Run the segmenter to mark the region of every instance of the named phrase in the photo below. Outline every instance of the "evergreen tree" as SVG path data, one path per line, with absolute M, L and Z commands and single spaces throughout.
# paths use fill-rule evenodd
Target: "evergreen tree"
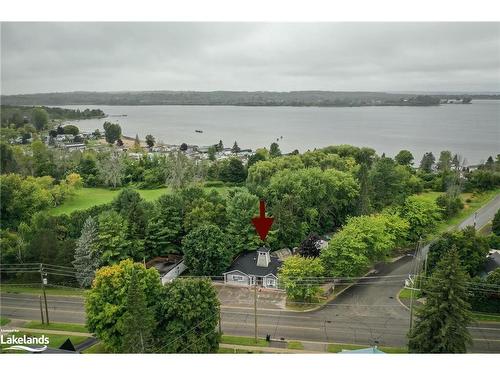
M 428 152 L 423 155 L 420 165 L 420 168 L 423 172 L 427 173 L 431 173 L 435 162 L 435 158 L 432 152 Z
M 225 148 L 224 147 L 222 140 L 220 140 L 217 146 L 217 151 L 221 151 Z
M 232 149 L 232 153 L 239 153 L 241 150 L 236 141 L 235 141 L 233 146 Z
M 136 137 L 135 137 L 133 149 L 136 151 L 140 151 L 141 150 L 140 141 L 138 134 L 136 134 Z
M 152 347 L 152 336 L 155 325 L 154 314 L 151 308 L 148 308 L 144 289 L 139 287 L 138 280 L 137 271 L 133 269 L 131 276 L 126 302 L 126 312 L 123 317 L 123 348 L 122 352 L 127 353 L 145 353 L 151 351 Z
M 363 215 L 367 215 L 371 213 L 370 191 L 369 172 L 369 168 L 366 163 L 362 163 L 358 172 L 358 179 L 360 187 L 358 201 L 358 214 Z
M 270 145 L 270 149 L 269 153 L 271 158 L 276 157 L 278 157 L 282 155 L 281 151 L 279 147 L 278 143 L 274 142 Z
M 76 242 L 76 246 L 74 258 L 76 259 L 72 263 L 76 270 L 76 277 L 81 287 L 89 287 L 94 279 L 95 273 L 99 266 L 100 262 L 100 258 L 96 243 L 98 232 L 97 224 L 93 217 L 89 216 L 84 223 L 82 230 L 81 235 Z
M 418 321 L 409 334 L 409 351 L 413 353 L 465 353 L 468 345 L 472 344 L 472 339 L 467 327 L 471 321 L 470 306 L 467 300 L 466 282 L 467 276 L 460 263 L 459 254 L 454 246 L 442 258 L 429 280 L 425 283 L 423 291 L 427 298 L 426 302 L 417 312 Z

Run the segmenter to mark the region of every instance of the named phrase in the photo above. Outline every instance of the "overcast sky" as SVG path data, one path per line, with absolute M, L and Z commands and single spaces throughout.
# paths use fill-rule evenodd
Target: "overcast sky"
M 303 90 L 424 91 L 500 91 L 500 23 L 250 23 L 3 23 L 1 31 L 2 94 L 73 91 L 164 90 L 267 90 L 280 91 Z

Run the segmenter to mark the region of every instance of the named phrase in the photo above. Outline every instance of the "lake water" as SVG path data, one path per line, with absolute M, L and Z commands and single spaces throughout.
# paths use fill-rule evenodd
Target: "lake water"
M 437 157 L 440 151 L 446 149 L 462 155 L 471 164 L 483 161 L 489 156 L 500 153 L 500 101 L 488 100 L 478 100 L 469 105 L 444 105 L 433 107 L 362 107 L 340 108 L 296 107 L 185 106 L 61 106 L 68 108 L 100 108 L 111 117 L 107 119 L 72 121 L 83 130 L 101 129 L 105 120 L 121 124 L 123 134 L 134 137 L 137 133 L 142 140 L 148 133 L 167 144 L 178 144 L 185 142 L 189 144 L 205 145 L 216 144 L 221 138 L 225 146 L 231 146 L 236 140 L 241 148 L 269 147 L 270 143 L 278 139 L 282 151 L 287 152 L 297 149 L 303 151 L 334 144 L 347 144 L 372 147 L 380 154 L 384 152 L 391 157 L 403 148 L 413 152 L 417 163 L 425 151 L 432 151 Z M 118 115 L 128 115 L 125 117 L 113 117 Z M 196 133 L 197 128 L 204 133 Z

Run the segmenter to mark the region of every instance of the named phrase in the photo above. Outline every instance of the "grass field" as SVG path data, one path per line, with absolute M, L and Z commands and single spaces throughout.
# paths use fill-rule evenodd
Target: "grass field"
M 481 321 L 496 322 L 500 322 L 500 314 L 489 313 L 473 312 L 472 315 L 473 319 L 476 320 Z
M 74 211 L 87 209 L 93 206 L 109 203 L 118 195 L 121 189 L 114 190 L 102 188 L 82 188 L 77 190 L 74 196 L 65 201 L 62 205 L 53 208 L 49 210 L 49 213 L 54 215 L 69 214 Z M 167 193 L 170 189 L 164 188 L 156 189 L 147 190 L 137 189 L 142 198 L 148 201 L 154 200 Z
M 249 337 L 231 336 L 223 335 L 221 338 L 220 342 L 226 344 L 249 346 L 267 347 L 269 346 L 269 342 L 268 342 L 264 339 L 258 338 L 257 344 L 254 339 L 255 338 Z
M 3 283 L 4 284 L 0 284 L 0 293 L 10 293 L 19 294 L 21 293 L 26 294 L 30 294 L 41 295 L 42 293 L 41 289 L 39 285 L 31 286 L 25 286 L 11 285 Z M 56 288 L 47 287 L 45 288 L 47 296 L 48 295 L 78 296 L 82 297 L 85 291 L 81 289 L 69 288 L 60 287 Z
M 50 209 L 48 212 L 53 215 L 69 214 L 74 211 L 87 209 L 97 205 L 100 205 L 112 202 L 122 189 L 111 190 L 113 189 L 99 188 L 82 188 L 77 190 L 74 196 L 68 199 L 61 205 Z M 162 195 L 169 193 L 172 189 L 164 187 L 165 188 L 151 189 L 134 189 L 147 201 L 152 201 L 157 199 Z M 205 187 L 205 191 L 215 190 L 224 195 L 226 195 L 228 190 L 232 188 L 224 186 L 220 187 Z
M 10 319 L 5 317 L 0 317 L 0 326 L 3 326 L 9 323 L 10 321 Z
M 500 188 L 495 190 L 479 193 L 462 193 L 461 196 L 465 206 L 462 211 L 453 217 L 439 223 L 436 228 L 436 233 L 439 234 L 456 226 L 481 207 L 485 205 L 497 195 L 500 194 Z M 427 192 L 420 195 L 434 201 L 437 197 L 444 193 L 436 192 Z M 470 199 L 470 203 L 466 201 Z
M 43 329 L 48 331 L 52 330 L 59 331 L 64 331 L 84 333 L 88 333 L 88 331 L 85 326 L 86 325 L 80 324 L 66 323 L 52 322 L 48 325 L 42 323 L 38 321 L 29 321 L 23 325 L 24 328 Z
M 298 341 L 289 341 L 287 347 L 288 349 L 299 350 L 303 350 L 304 348 L 302 343 Z

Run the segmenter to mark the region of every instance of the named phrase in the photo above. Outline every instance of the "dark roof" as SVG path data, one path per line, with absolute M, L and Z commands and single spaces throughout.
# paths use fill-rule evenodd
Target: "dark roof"
M 488 273 L 500 267 L 500 253 L 496 251 L 492 251 L 487 258 L 487 260 L 485 266 L 485 272 Z
M 249 252 L 245 252 L 239 255 L 231 265 L 226 272 L 238 270 L 248 275 L 265 276 L 271 274 L 277 276 L 278 270 L 282 263 L 276 256 L 270 254 L 270 264 L 266 267 L 261 267 L 257 266 L 258 251 L 268 251 L 270 250 L 262 247 L 257 250 Z

